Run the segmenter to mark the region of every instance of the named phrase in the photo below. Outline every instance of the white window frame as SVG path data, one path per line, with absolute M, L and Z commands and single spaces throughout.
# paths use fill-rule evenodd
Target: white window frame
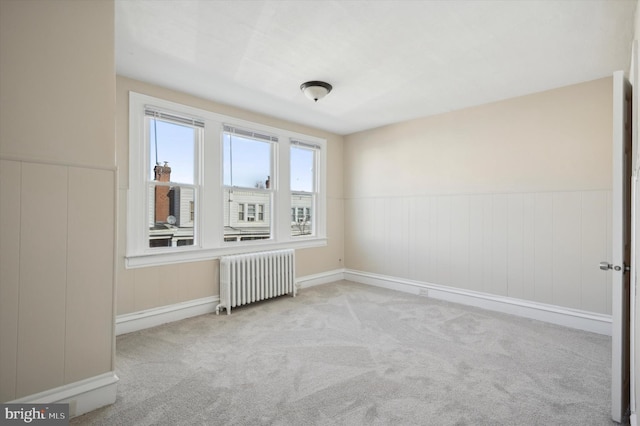
M 134 92 L 129 92 L 129 182 L 127 196 L 127 219 L 126 266 L 130 268 L 213 259 L 228 254 L 287 248 L 302 248 L 326 246 L 326 170 L 327 148 L 326 140 L 308 135 L 243 120 Z M 200 189 L 200 195 L 195 204 L 195 216 L 197 223 L 194 236 L 194 245 L 162 248 L 148 248 L 148 207 L 149 145 L 145 125 L 144 108 L 154 108 L 180 116 L 202 120 L 205 124 L 202 141 L 196 149 L 196 184 Z M 242 128 L 247 128 L 278 135 L 274 156 L 269 188 L 273 195 L 271 217 L 272 239 L 232 242 L 224 242 L 224 212 L 222 204 L 223 184 L 222 168 L 223 128 L 224 124 Z M 290 218 L 291 205 L 290 174 L 290 148 L 292 140 L 308 141 L 318 145 L 317 200 L 315 210 L 316 229 L 314 236 L 292 237 Z
M 305 221 L 308 215 L 312 225 L 310 235 L 295 235 L 294 239 L 314 238 L 319 231 L 315 222 L 316 217 L 310 217 L 311 211 L 316 211 L 320 206 L 319 198 L 321 197 L 320 190 L 323 184 L 320 181 L 320 177 L 325 175 L 325 170 L 320 157 L 324 149 L 321 145 L 317 144 L 312 140 L 299 140 L 291 139 L 289 150 L 293 147 L 313 150 L 314 154 L 314 179 L 311 191 L 291 191 L 291 195 L 309 196 L 312 200 L 312 205 L 311 209 L 299 206 L 294 208 L 292 202 L 292 215 L 294 220 L 291 225 L 294 226 Z

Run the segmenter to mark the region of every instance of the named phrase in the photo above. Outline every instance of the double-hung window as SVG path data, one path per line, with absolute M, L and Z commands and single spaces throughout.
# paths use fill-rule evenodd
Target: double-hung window
M 290 145 L 290 178 L 292 218 L 291 229 L 291 235 L 295 237 L 315 235 L 315 222 L 313 213 L 316 209 L 318 196 L 317 192 L 318 186 L 317 178 L 318 162 L 319 153 L 322 148 L 318 145 L 313 143 L 292 139 Z
M 270 178 L 274 164 L 274 153 L 278 147 L 278 136 L 224 124 L 223 129 L 223 204 L 225 213 L 224 240 L 230 242 L 265 240 L 272 239 L 272 224 L 264 217 L 271 218 L 272 204 L 272 190 L 270 186 Z M 236 215 L 231 212 L 237 207 L 243 213 Z M 262 217 L 258 217 L 258 206 L 262 206 Z M 233 221 L 234 217 L 238 217 L 239 222 Z
M 149 154 L 145 167 L 147 194 L 147 206 L 148 228 L 139 231 L 145 231 L 144 239 L 149 248 L 186 246 L 193 246 L 197 241 L 197 228 L 195 212 L 195 205 L 200 194 L 198 159 L 201 146 L 204 121 L 183 115 L 177 115 L 151 107 L 144 107 L 144 143 Z
M 127 203 L 127 267 L 133 267 L 216 258 L 224 254 L 292 247 L 310 247 L 326 245 L 326 140 L 231 117 L 135 93 L 130 93 L 129 175 Z

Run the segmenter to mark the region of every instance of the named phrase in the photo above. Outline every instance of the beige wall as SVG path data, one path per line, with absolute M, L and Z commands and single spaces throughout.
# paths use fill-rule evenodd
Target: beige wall
M 0 2 L 0 245 L 0 401 L 9 401 L 108 372 L 113 369 L 114 308 L 115 164 L 114 122 L 115 108 L 114 27 L 114 5 L 112 1 L 91 2 L 65 1 L 4 1 Z
M 611 78 L 600 80 L 416 120 L 349 135 L 345 145 L 345 194 L 346 198 L 400 195 L 483 193 L 501 193 L 611 188 Z
M 327 224 L 328 247 L 296 250 L 296 272 L 298 277 L 334 270 L 342 267 L 344 256 L 343 229 L 342 152 L 342 137 L 296 124 L 272 118 L 205 100 L 186 94 L 123 77 L 117 76 L 117 160 L 119 172 L 119 227 L 117 265 L 118 269 L 117 313 L 123 314 L 210 296 L 217 296 L 219 292 L 217 260 L 176 264 L 159 267 L 125 269 L 126 210 L 128 175 L 128 92 L 132 91 L 262 124 L 286 129 L 323 138 L 328 141 L 327 202 L 328 219 Z
M 398 124 L 350 135 L 345 138 L 345 248 L 347 268 L 601 313 L 610 312 L 609 274 L 601 274 L 595 265 L 607 257 L 610 223 L 612 108 L 612 79 L 599 80 Z

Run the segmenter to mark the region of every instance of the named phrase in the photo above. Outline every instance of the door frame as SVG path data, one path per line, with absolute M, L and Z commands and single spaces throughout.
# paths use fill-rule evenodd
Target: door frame
M 611 261 L 612 273 L 612 346 L 611 387 L 611 416 L 614 421 L 621 423 L 628 409 L 630 400 L 630 274 L 627 268 L 631 263 L 631 202 L 632 142 L 631 129 L 632 113 L 631 85 L 622 71 L 616 71 L 613 76 L 613 116 L 612 213 L 612 257 Z

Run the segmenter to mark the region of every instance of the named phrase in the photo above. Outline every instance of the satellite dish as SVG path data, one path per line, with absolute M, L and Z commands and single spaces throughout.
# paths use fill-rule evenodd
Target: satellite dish
M 176 217 L 172 215 L 169 215 L 167 218 L 167 223 L 171 224 L 169 225 L 174 225 L 176 222 Z

